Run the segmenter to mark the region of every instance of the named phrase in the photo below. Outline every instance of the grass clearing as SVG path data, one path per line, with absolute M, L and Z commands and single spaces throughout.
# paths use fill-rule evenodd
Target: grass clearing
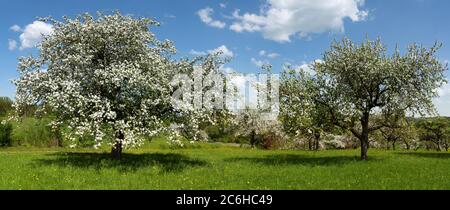
M 111 160 L 107 150 L 30 148 L 13 147 L 0 150 L 0 189 L 450 189 L 450 153 L 446 152 L 439 153 L 427 152 L 369 150 L 369 159 L 366 163 L 359 160 L 359 150 L 349 150 L 341 151 L 335 150 L 313 152 L 307 151 L 268 151 L 217 144 L 200 143 L 190 148 L 173 150 L 166 147 L 164 142 L 157 140 L 139 149 L 126 150 L 122 160 L 118 161 Z

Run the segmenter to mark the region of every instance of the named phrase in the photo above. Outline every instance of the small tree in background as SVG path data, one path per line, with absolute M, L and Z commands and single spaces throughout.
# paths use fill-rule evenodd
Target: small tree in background
M 411 139 L 415 138 L 410 123 L 403 112 L 401 113 L 393 114 L 389 114 L 387 118 L 382 118 L 380 124 L 385 125 L 379 130 L 381 135 L 386 142 L 388 150 L 391 146 L 391 148 L 396 151 L 396 145 L 400 142 L 404 142 L 406 149 L 410 150 L 410 146 Z
M 285 136 L 281 125 L 278 120 L 272 120 L 264 119 L 263 115 L 261 111 L 257 109 L 244 109 L 235 114 L 233 122 L 237 127 L 235 135 L 238 136 L 249 138 L 249 142 L 252 147 L 261 147 L 265 149 L 272 149 L 279 146 L 280 142 L 284 140 Z
M 311 75 L 303 69 L 293 69 L 287 65 L 287 69 L 282 73 L 280 89 L 281 96 L 280 105 L 280 118 L 284 129 L 290 134 L 296 137 L 306 137 L 308 140 L 308 146 L 309 150 L 316 150 L 320 149 L 320 141 L 324 134 L 333 130 L 334 125 L 329 123 L 326 116 L 328 113 L 321 104 L 317 103 L 312 97 L 318 94 L 316 93 L 309 92 L 315 90 L 311 88 L 313 80 Z
M 423 141 L 433 142 L 432 143 L 436 145 L 436 150 L 440 152 L 444 148 L 447 152 L 449 148 L 450 130 L 450 120 L 447 118 L 442 117 L 438 117 L 436 118 L 420 120 L 417 124 L 417 125 L 420 129 L 420 136 Z

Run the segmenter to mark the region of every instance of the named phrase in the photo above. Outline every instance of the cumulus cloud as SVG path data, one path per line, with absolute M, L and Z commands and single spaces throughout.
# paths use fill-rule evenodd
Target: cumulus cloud
M 441 87 L 438 89 L 438 93 L 439 97 L 443 97 L 450 96 L 450 83 L 447 83 L 445 84 Z
M 212 15 L 214 11 L 212 8 L 208 7 L 207 7 L 203 9 L 202 9 L 197 12 L 197 14 L 202 22 L 212 27 L 219 28 L 224 28 L 226 25 L 227 24 L 221 21 L 215 20 L 210 16 Z
M 364 0 L 267 0 L 267 4 L 258 14 L 252 13 L 246 13 L 240 14 L 240 10 L 235 10 L 232 17 L 234 21 L 229 28 L 236 32 L 261 32 L 264 38 L 280 42 L 289 42 L 292 36 L 306 37 L 310 34 L 315 33 L 320 33 L 328 31 L 344 31 L 344 20 L 348 18 L 352 21 L 356 22 L 365 20 L 368 15 L 366 10 L 360 9 L 364 4 Z
M 40 21 L 34 21 L 33 23 L 26 26 L 23 30 L 22 34 L 20 35 L 20 39 L 21 43 L 20 50 L 22 50 L 28 48 L 32 48 L 36 46 L 41 40 L 43 35 L 47 35 L 51 34 L 53 30 L 53 26 L 50 24 Z
M 227 75 L 227 84 L 238 92 L 234 93 L 236 97 L 234 101 L 226 101 L 227 107 L 230 111 L 237 112 L 245 108 L 257 108 L 258 102 L 258 91 L 257 86 L 262 85 L 261 78 L 256 74 L 246 74 L 240 73 L 236 70 L 230 67 L 223 66 L 219 69 Z
M 450 97 L 443 97 L 433 100 L 435 106 L 439 115 L 441 116 L 445 116 L 450 117 L 450 105 L 449 107 L 450 101 Z
M 9 39 L 8 42 L 8 49 L 11 50 L 11 51 L 16 49 L 17 47 L 17 42 L 14 40 Z
M 315 72 L 312 67 L 313 62 L 310 63 L 304 62 L 303 63 L 295 68 L 296 69 L 303 70 L 308 73 L 311 74 L 315 74 Z
M 297 65 L 293 65 L 289 63 L 286 63 L 286 65 L 290 66 L 297 71 L 303 70 L 304 71 L 309 74 L 314 75 L 316 73 L 313 68 L 313 65 L 316 63 L 322 63 L 323 61 L 319 59 L 317 59 L 315 60 L 310 62 L 304 61 L 300 63 L 302 64 Z
M 438 112 L 441 116 L 449 116 L 450 118 L 450 105 L 449 107 L 450 101 L 450 83 L 447 83 L 445 84 L 437 90 L 438 96 L 433 100 L 434 104 L 435 105 Z
M 212 54 L 217 53 L 223 53 L 220 55 L 227 57 L 234 57 L 234 53 L 230 50 L 224 45 L 222 45 L 217 48 L 212 50 L 208 50 L 208 53 Z
M 280 55 L 277 53 L 270 53 L 264 50 L 260 50 L 262 51 L 259 51 L 259 55 L 263 57 L 265 57 L 272 58 L 272 59 L 277 57 Z
M 270 63 L 266 60 L 260 60 L 253 58 L 251 58 L 251 61 L 255 66 L 260 67 L 264 66 L 265 65 Z
M 228 78 L 229 83 L 237 90 L 236 95 L 236 101 L 227 101 L 227 107 L 232 111 L 236 112 L 245 108 L 256 108 L 258 100 L 258 94 L 257 85 L 260 84 L 256 75 L 248 74 L 247 75 L 243 74 L 235 73 Z
M 10 30 L 16 32 L 21 32 L 22 30 L 22 28 L 21 27 L 17 25 L 14 25 L 10 27 Z
M 230 67 L 226 67 L 222 66 L 221 68 L 220 66 L 220 70 L 224 73 L 229 74 L 233 74 L 237 73 L 236 70 Z
M 197 56 L 203 56 L 209 54 L 214 54 L 221 53 L 221 56 L 226 57 L 234 57 L 234 52 L 226 47 L 225 45 L 222 45 L 218 47 L 217 48 L 205 51 L 190 50 L 189 54 Z
M 191 49 L 193 50 L 190 50 L 189 54 L 197 56 L 203 56 L 207 54 L 207 53 L 202 51 L 198 51 Z

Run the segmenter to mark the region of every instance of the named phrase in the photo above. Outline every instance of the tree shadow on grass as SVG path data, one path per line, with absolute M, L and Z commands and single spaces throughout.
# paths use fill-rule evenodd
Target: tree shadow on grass
M 446 152 L 439 153 L 435 152 L 428 152 L 430 153 L 422 152 L 399 152 L 395 154 L 404 155 L 413 156 L 417 157 L 428 158 L 448 159 L 450 159 L 450 153 Z
M 295 165 L 316 166 L 325 166 L 342 165 L 357 162 L 361 162 L 360 158 L 355 156 L 339 156 L 319 157 L 315 157 L 303 155 L 281 154 L 283 155 L 270 155 L 263 157 L 254 157 L 234 158 L 228 159 L 231 161 L 249 161 L 255 163 L 261 163 L 267 165 Z M 378 158 L 369 157 L 369 161 L 375 161 L 380 159 Z
M 68 153 L 61 153 L 49 154 L 50 157 L 43 159 L 36 160 L 37 164 L 42 165 L 55 165 L 63 167 L 93 168 L 97 170 L 114 168 L 122 172 L 135 171 L 141 168 L 150 168 L 156 165 L 163 172 L 178 172 L 191 167 L 207 166 L 207 162 L 201 160 L 189 158 L 190 157 L 180 154 L 160 153 L 130 154 L 128 153 L 122 154 L 122 160 L 113 160 L 109 153 L 82 153 L 70 152 Z

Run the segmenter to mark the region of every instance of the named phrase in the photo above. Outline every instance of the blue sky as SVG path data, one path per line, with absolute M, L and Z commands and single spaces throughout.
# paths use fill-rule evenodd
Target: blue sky
M 223 0 L 164 0 L 142 1 L 135 0 L 123 1 L 114 0 L 108 1 L 96 1 L 42 0 L 38 1 L 20 0 L 1 0 L 0 5 L 0 96 L 14 97 L 14 87 L 9 80 L 18 76 L 16 72 L 17 57 L 34 53 L 35 49 L 27 46 L 27 36 L 23 35 L 36 18 L 48 16 L 59 18 L 65 15 L 70 16 L 85 12 L 108 11 L 118 10 L 122 13 L 155 18 L 163 24 L 153 30 L 160 39 L 169 39 L 175 41 L 179 56 L 191 56 L 196 53 L 204 53 L 220 47 L 233 55 L 233 60 L 226 66 L 245 73 L 258 72 L 258 64 L 270 62 L 277 72 L 285 62 L 299 66 L 321 58 L 322 53 L 329 47 L 331 41 L 346 36 L 355 41 L 360 41 L 367 36 L 373 39 L 380 36 L 391 50 L 398 44 L 403 51 L 409 43 L 416 42 L 430 47 L 436 41 L 444 42 L 444 46 L 438 54 L 443 63 L 450 59 L 450 0 L 397 0 L 393 1 L 381 0 L 244 0 L 239 1 Z M 440 114 L 450 116 L 450 84 L 440 89 L 441 97 L 434 100 Z

